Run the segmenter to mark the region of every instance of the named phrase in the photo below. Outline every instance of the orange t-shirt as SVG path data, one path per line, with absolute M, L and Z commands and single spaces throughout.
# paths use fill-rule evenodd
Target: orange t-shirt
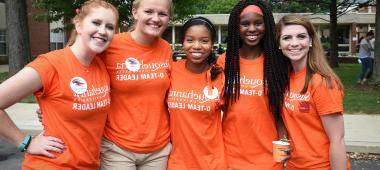
M 44 126 L 44 134 L 47 136 L 53 136 L 63 140 L 66 148 L 62 154 L 53 153 L 59 157 L 52 159 L 47 157 L 28 154 L 25 154 L 25 159 L 23 163 L 23 169 L 35 169 L 39 170 L 44 169 L 55 169 L 59 170 L 66 169 L 98 169 L 100 164 L 99 156 L 100 152 L 100 144 L 110 104 L 110 80 L 104 64 L 97 55 L 89 66 L 83 66 L 76 58 L 68 46 L 66 48 L 41 55 L 26 66 L 37 70 L 41 78 L 43 88 L 35 93 L 40 107 L 43 114 L 42 122 Z
M 139 44 L 133 40 L 130 33 L 121 33 L 114 36 L 111 46 L 105 51 L 104 61 L 111 79 L 111 92 L 112 103 L 105 129 L 105 137 L 120 147 L 127 150 L 139 153 L 150 153 L 161 149 L 170 141 L 169 117 L 165 101 L 165 97 L 170 85 L 169 75 L 170 71 L 170 66 L 172 62 L 170 45 L 164 40 L 160 38 L 152 45 L 146 46 Z
M 264 94 L 263 77 L 263 71 L 264 55 L 262 54 L 257 59 L 249 60 L 240 57 L 240 96 L 237 101 L 228 107 L 228 109 L 223 118 L 223 133 L 228 164 L 228 167 L 239 170 L 259 170 L 282 169 L 281 164 L 274 162 L 272 154 L 272 141 L 277 140 L 277 132 L 272 114 L 269 110 L 269 105 L 267 96 Z M 220 58 L 218 62 L 224 65 L 225 59 L 225 53 Z
M 290 91 L 285 94 L 285 98 L 284 121 L 290 136 L 292 147 L 292 156 L 288 164 L 289 169 L 307 169 L 326 170 L 330 169 L 329 152 L 329 140 L 327 134 L 326 135 L 320 116 L 336 113 L 342 113 L 343 109 L 343 90 L 339 90 L 338 86 L 334 80 L 334 89 L 328 89 L 326 85 L 326 80 L 322 80 L 321 74 L 314 74 L 311 80 L 307 91 L 303 94 L 300 93 L 304 85 L 306 74 L 306 67 L 301 72 L 290 74 Z
M 173 148 L 169 158 L 168 167 L 169 170 L 188 170 L 192 169 L 203 170 L 223 170 L 227 169 L 225 157 L 221 124 L 221 111 L 220 107 L 222 103 L 220 95 L 222 91 L 224 81 L 222 73 L 216 79 L 212 81 L 213 91 L 209 94 L 206 76 L 206 72 L 200 74 L 192 73 L 185 68 L 185 60 L 181 60 L 173 64 L 171 76 L 171 86 L 168 95 L 167 103 L 169 108 L 171 133 Z

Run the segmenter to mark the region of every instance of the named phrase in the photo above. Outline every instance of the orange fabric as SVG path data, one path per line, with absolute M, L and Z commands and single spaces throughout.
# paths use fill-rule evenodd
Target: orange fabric
M 63 140 L 66 147 L 63 154 L 58 154 L 54 152 L 59 158 L 51 159 L 46 157 L 26 154 L 23 164 L 23 169 L 60 169 L 58 170 L 67 169 L 98 169 L 100 164 L 99 156 L 100 152 L 100 143 L 107 116 L 108 109 L 110 105 L 110 81 L 104 64 L 99 57 L 95 57 L 90 66 L 87 67 L 80 64 L 71 51 L 69 47 L 41 55 L 32 62 L 26 65 L 38 71 L 42 81 L 43 89 L 35 93 L 43 115 L 44 134 L 48 136 L 54 136 Z M 81 88 L 87 85 L 87 88 Z
M 306 73 L 306 68 L 295 74 L 290 74 L 290 92 L 285 95 L 284 121 L 291 139 L 292 151 L 292 157 L 288 164 L 289 169 L 311 169 L 326 170 L 330 169 L 329 154 L 329 140 L 327 135 L 325 132 L 320 116 L 336 113 L 341 113 L 343 110 L 343 91 L 338 89 L 336 82 L 333 89 L 328 89 L 326 86 L 326 80 L 322 80 L 321 75 L 315 73 L 305 94 L 300 94 L 301 91 L 304 85 Z
M 240 96 L 238 101 L 228 108 L 223 119 L 223 133 L 228 164 L 229 167 L 240 170 L 259 170 L 264 169 L 268 170 L 273 169 L 282 169 L 282 165 L 273 161 L 272 150 L 272 141 L 277 140 L 277 133 L 273 117 L 269 110 L 269 106 L 267 96 L 264 95 L 263 82 L 263 67 L 264 57 L 262 54 L 259 58 L 252 60 L 247 60 L 241 57 L 240 58 Z M 225 55 L 224 53 L 217 63 L 224 65 Z
M 217 89 L 219 93 L 214 92 L 216 98 L 211 97 L 207 97 L 209 94 L 208 90 L 204 90 L 208 85 L 206 78 L 206 72 L 199 74 L 192 73 L 185 68 L 185 60 L 181 60 L 173 64 L 171 76 L 171 85 L 167 101 L 170 114 L 170 122 L 173 148 L 169 158 L 168 167 L 169 170 L 187 170 L 191 169 L 204 170 L 223 170 L 227 169 L 224 150 L 221 121 L 221 112 L 220 108 L 222 91 L 224 79 L 221 73 L 212 83 L 213 89 Z
M 165 105 L 165 96 L 170 84 L 169 76 L 171 61 L 172 63 L 170 45 L 164 40 L 160 38 L 155 43 L 150 46 L 141 45 L 134 41 L 129 33 L 120 33 L 114 37 L 110 46 L 106 51 L 104 61 L 111 79 L 111 97 L 113 101 L 110 113 L 108 117 L 105 129 L 105 137 L 122 148 L 137 153 L 148 153 L 159 150 L 165 146 L 170 141 L 169 117 L 167 109 Z

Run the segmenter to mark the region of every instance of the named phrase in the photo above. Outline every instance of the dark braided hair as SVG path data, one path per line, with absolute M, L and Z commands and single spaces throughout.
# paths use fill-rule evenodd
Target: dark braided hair
M 214 25 L 211 21 L 206 18 L 202 17 L 196 17 L 190 19 L 182 26 L 181 33 L 181 43 L 183 44 L 185 37 L 186 32 L 191 26 L 200 25 L 204 26 L 208 29 L 211 36 L 211 37 L 212 46 L 216 38 L 216 31 Z M 222 72 L 222 68 L 218 66 L 213 66 L 216 62 L 217 60 L 214 52 L 211 52 L 207 59 L 208 64 L 213 67 L 210 69 L 211 75 L 211 80 L 214 80 L 217 76 L 219 74 Z
M 275 38 L 275 22 L 271 11 L 266 3 L 261 0 L 242 0 L 233 8 L 230 14 L 228 26 L 228 31 L 227 46 L 225 68 L 225 75 L 226 79 L 225 86 L 225 99 L 227 108 L 239 99 L 240 91 L 240 72 L 239 49 L 242 45 L 240 35 L 240 14 L 244 8 L 250 5 L 256 5 L 262 10 L 265 27 L 265 33 L 259 45 L 260 45 L 264 54 L 264 92 L 268 96 L 269 104 L 269 108 L 273 115 L 276 122 L 278 121 L 282 121 L 281 114 L 284 93 L 288 85 L 288 60 L 284 57 L 282 57 L 281 52 Z

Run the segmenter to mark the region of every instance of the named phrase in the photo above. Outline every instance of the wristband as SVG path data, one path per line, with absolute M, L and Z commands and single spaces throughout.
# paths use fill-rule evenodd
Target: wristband
M 27 149 L 31 141 L 32 137 L 30 135 L 26 135 L 25 138 L 24 138 L 22 143 L 18 146 L 18 150 L 22 152 L 25 152 Z

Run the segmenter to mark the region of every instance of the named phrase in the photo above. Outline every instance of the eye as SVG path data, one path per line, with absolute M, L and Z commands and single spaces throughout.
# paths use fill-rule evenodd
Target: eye
M 93 24 L 97 26 L 100 26 L 101 24 L 101 22 L 96 20 L 92 21 Z
M 152 14 L 153 12 L 153 10 L 150 9 L 143 11 L 147 14 Z
M 248 27 L 249 26 L 249 22 L 241 22 L 240 25 L 244 27 Z
M 308 37 L 306 34 L 300 34 L 296 36 L 298 37 L 296 38 L 303 39 L 304 39 Z
M 260 26 L 264 23 L 261 21 L 256 21 L 255 24 L 255 26 Z
M 203 44 L 207 44 L 211 41 L 208 39 L 202 39 L 201 42 Z
M 193 41 L 191 38 L 187 38 L 186 37 L 185 42 L 190 43 L 194 42 Z
M 110 30 L 114 30 L 114 25 L 112 24 L 108 24 L 107 23 L 106 28 Z
M 284 41 L 291 39 L 291 37 L 289 36 L 283 36 L 282 35 L 281 40 L 286 40 Z
M 165 17 L 170 15 L 166 12 L 160 12 L 158 13 L 159 15 Z

